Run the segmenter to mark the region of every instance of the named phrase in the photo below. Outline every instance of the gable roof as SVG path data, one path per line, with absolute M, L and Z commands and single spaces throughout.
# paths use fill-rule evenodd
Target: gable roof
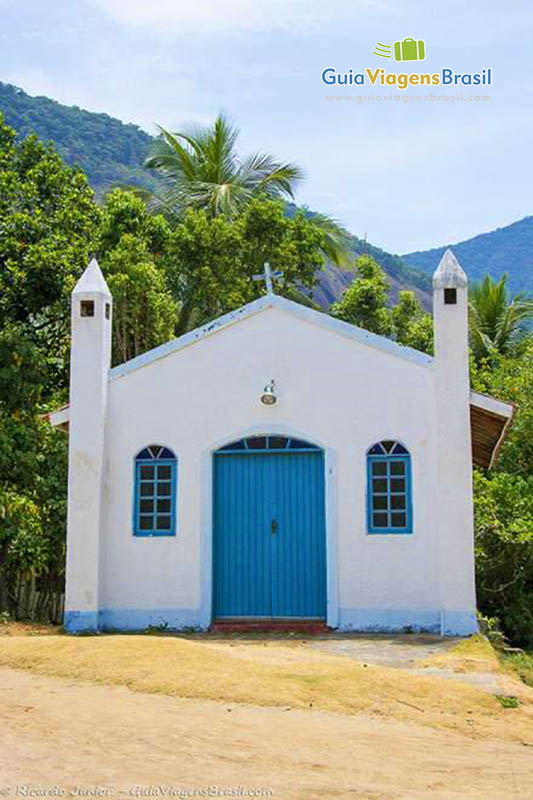
M 118 378 L 208 337 L 228 327 L 269 308 L 276 308 L 298 318 L 355 341 L 377 349 L 415 364 L 428 367 L 434 358 L 412 348 L 401 345 L 391 340 L 330 316 L 275 294 L 266 294 L 258 299 L 224 315 L 200 327 L 115 367 L 110 370 L 110 380 Z

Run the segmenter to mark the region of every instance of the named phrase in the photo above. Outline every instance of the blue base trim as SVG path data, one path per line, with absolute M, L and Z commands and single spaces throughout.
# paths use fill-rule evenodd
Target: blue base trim
M 181 630 L 185 629 L 204 630 L 209 626 L 202 623 L 202 615 L 198 609 L 103 609 L 97 612 L 66 611 L 64 617 L 64 627 L 67 632 L 74 633 L 105 631 L 144 631 L 150 627 L 159 627 L 170 630 Z
M 478 629 L 475 611 L 455 611 L 392 609 L 340 609 L 338 631 L 346 631 L 376 633 L 400 633 L 411 632 L 453 636 L 466 636 L 476 633 Z M 79 633 L 103 631 L 144 631 L 150 627 L 179 631 L 184 629 L 205 630 L 210 626 L 200 609 L 104 609 L 98 612 L 90 611 L 66 611 L 64 618 L 64 628 L 69 633 Z
M 457 611 L 445 610 L 443 613 L 443 635 L 452 635 L 467 636 L 478 632 L 479 628 L 475 611 L 470 612 L 466 611 Z
M 475 611 L 424 610 L 394 609 L 356 609 L 339 609 L 339 630 L 344 631 L 384 633 L 400 633 L 404 632 L 429 633 L 452 636 L 467 636 L 478 632 L 478 626 Z
M 71 633 L 96 632 L 99 628 L 98 620 L 99 614 L 95 611 L 66 611 L 64 615 L 64 620 L 63 624 L 66 631 Z

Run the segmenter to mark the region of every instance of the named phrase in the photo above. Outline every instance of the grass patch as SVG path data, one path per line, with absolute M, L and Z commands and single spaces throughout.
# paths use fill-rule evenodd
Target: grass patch
M 524 684 L 530 687 L 533 687 L 533 653 L 522 652 L 524 653 L 519 653 L 505 654 L 503 657 L 503 661 L 504 665 L 509 667 L 517 674 Z
M 496 698 L 500 703 L 503 708 L 518 708 L 520 704 L 519 700 L 516 696 L 508 695 L 495 695 Z
M 431 727 L 452 729 L 479 736 L 501 736 L 533 740 L 532 707 L 527 703 L 518 709 L 512 731 L 508 731 L 506 712 L 496 698 L 476 688 L 440 678 L 415 675 L 397 669 L 363 665 L 354 661 L 298 646 L 287 647 L 277 642 L 212 644 L 182 637 L 124 636 L 81 637 L 53 636 L 5 637 L 0 648 L 0 665 L 29 670 L 38 674 L 103 684 L 124 685 L 135 691 L 166 694 L 180 697 L 268 706 L 317 709 L 350 714 L 365 713 L 382 717 L 415 722 Z M 529 734 L 521 729 L 527 723 Z

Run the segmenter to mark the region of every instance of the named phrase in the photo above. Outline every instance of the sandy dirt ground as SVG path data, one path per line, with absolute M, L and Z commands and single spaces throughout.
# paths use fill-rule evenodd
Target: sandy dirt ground
M 400 798 L 458 798 L 469 800 L 508 800 L 533 798 L 533 747 L 524 744 L 474 739 L 455 733 L 362 715 L 350 716 L 325 712 L 266 708 L 138 693 L 121 686 L 98 686 L 36 675 L 4 667 L 0 669 L 0 797 L 39 796 L 58 787 L 69 797 L 72 790 L 80 796 L 119 797 L 268 796 L 281 799 L 348 798 L 355 800 L 396 800 Z

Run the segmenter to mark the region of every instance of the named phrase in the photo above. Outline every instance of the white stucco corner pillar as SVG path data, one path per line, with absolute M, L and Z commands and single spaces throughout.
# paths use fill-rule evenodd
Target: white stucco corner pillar
M 467 277 L 451 250 L 447 249 L 433 277 L 433 300 L 435 355 L 435 396 L 438 479 L 434 517 L 439 536 L 439 560 L 441 633 L 447 635 L 466 635 L 477 631 L 474 566 L 474 546 L 469 367 L 468 326 L 468 284 Z
M 101 515 L 108 377 L 111 361 L 111 340 L 112 298 L 97 261 L 93 258 L 72 292 L 69 451 L 66 589 L 64 625 L 67 631 L 74 632 L 98 629 Z

